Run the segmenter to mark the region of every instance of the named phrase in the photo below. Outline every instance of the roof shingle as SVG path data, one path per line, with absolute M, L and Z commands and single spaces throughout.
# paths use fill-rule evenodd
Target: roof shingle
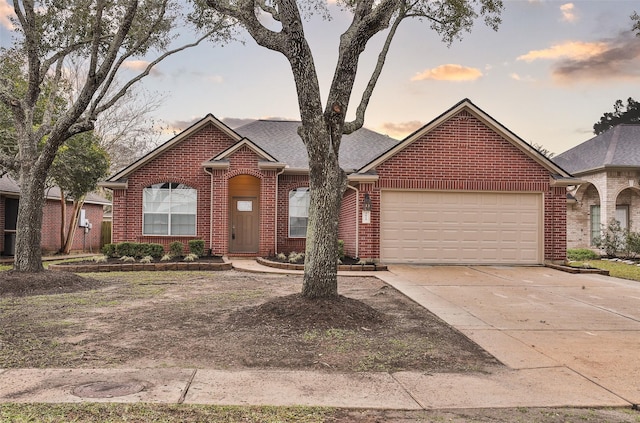
M 302 123 L 298 121 L 257 120 L 234 130 L 242 136 L 247 138 L 281 162 L 287 163 L 290 168 L 308 169 L 308 161 L 306 149 L 297 131 Z M 372 160 L 399 142 L 399 141 L 388 136 L 380 134 L 365 128 L 361 128 L 353 133 L 343 136 L 340 149 L 340 166 L 348 172 L 359 169 Z
M 553 158 L 554 162 L 571 173 L 580 173 L 610 167 L 640 167 L 640 124 L 620 124 L 564 152 Z

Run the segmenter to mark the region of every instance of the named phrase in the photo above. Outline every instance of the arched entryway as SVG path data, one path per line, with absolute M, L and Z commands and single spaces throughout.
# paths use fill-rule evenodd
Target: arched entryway
M 260 217 L 260 206 L 259 202 L 260 194 L 260 179 L 250 175 L 239 175 L 230 179 L 228 187 L 229 197 L 229 253 L 258 253 L 259 248 L 260 228 L 259 215 Z
M 628 229 L 631 231 L 636 232 L 640 231 L 640 193 L 638 189 L 629 187 L 619 192 L 616 198 L 616 204 L 615 219 L 619 221 L 622 229 Z
M 569 191 L 574 200 L 568 203 L 567 212 L 567 248 L 586 248 L 593 247 L 594 238 L 601 236 L 601 229 L 600 194 L 596 186 L 590 183 L 584 183 L 575 191 Z

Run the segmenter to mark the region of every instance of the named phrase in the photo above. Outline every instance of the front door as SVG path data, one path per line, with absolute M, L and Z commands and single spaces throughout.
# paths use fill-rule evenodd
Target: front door
M 257 197 L 232 197 L 231 212 L 230 239 L 230 253 L 257 253 L 259 248 L 259 210 Z

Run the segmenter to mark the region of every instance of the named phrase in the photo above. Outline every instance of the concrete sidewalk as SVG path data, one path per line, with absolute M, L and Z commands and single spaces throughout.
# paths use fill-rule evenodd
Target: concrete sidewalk
M 380 373 L 336 373 L 309 371 L 273 371 L 255 370 L 229 371 L 205 369 L 151 368 L 139 369 L 0 369 L 0 402 L 139 402 L 238 405 L 304 405 L 408 410 L 417 409 L 524 407 L 589 407 L 630 406 L 638 403 L 636 373 L 617 384 L 602 383 L 599 373 L 590 373 L 582 368 L 568 364 L 563 356 L 550 354 L 516 337 L 507 323 L 503 329 L 471 307 L 478 302 L 494 316 L 503 313 L 498 307 L 505 294 L 495 291 L 496 286 L 518 289 L 539 289 L 532 298 L 550 290 L 549 286 L 529 280 L 535 274 L 521 269 L 494 273 L 462 267 L 452 268 L 434 268 L 398 266 L 387 272 L 340 272 L 340 276 L 376 276 L 392 285 L 460 330 L 506 364 L 506 368 L 490 374 L 477 373 L 459 374 L 427 374 L 416 372 Z M 240 270 L 259 272 L 292 273 L 262 266 L 251 260 L 234 260 L 234 267 Z M 607 280 L 571 279 L 572 284 L 603 285 Z M 638 336 L 633 317 L 625 328 L 631 337 Z M 547 272 L 552 272 L 552 279 L 561 279 L 562 272 L 545 269 L 540 278 L 546 278 Z M 525 309 L 522 298 L 515 298 L 520 311 Z M 541 319 L 532 309 L 526 319 Z M 508 274 L 520 275 L 525 281 L 515 279 Z M 614 376 L 625 369 L 612 369 Z M 560 307 L 567 306 L 554 297 Z M 503 305 L 507 310 L 513 303 Z M 638 347 L 630 354 L 637 354 Z
M 280 406 L 297 405 L 406 410 L 458 408 L 549 407 L 569 406 L 578 407 L 629 406 L 627 402 L 569 370 L 561 368 L 522 370 L 506 370 L 491 374 L 423 374 L 414 372 L 384 373 L 351 373 L 347 374 L 303 371 L 230 371 L 199 369 L 154 368 L 150 369 L 11 369 L 0 372 L 0 402 L 37 402 L 48 403 L 99 402 L 132 402 L 234 405 L 269 405 Z

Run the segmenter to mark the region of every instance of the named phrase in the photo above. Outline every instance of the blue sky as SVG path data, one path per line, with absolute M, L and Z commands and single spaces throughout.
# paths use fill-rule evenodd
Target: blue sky
M 632 97 L 640 101 L 640 38 L 631 33 L 631 13 L 640 10 L 640 1 L 622 0 L 504 0 L 505 7 L 500 28 L 496 33 L 478 20 L 472 32 L 448 46 L 424 23 L 413 21 L 401 27 L 392 45 L 387 63 L 366 114 L 365 127 L 401 138 L 434 118 L 462 99 L 468 98 L 527 142 L 539 144 L 558 154 L 592 137 L 592 126 L 604 112 L 612 111 L 614 100 Z M 143 83 L 146 89 L 163 93 L 166 101 L 153 115 L 168 128 L 179 129 L 209 113 L 234 125 L 246 119 L 267 118 L 300 119 L 290 67 L 282 56 L 258 46 L 246 35 L 243 43 L 233 42 L 223 47 L 205 44 L 164 61 Z M 307 23 L 306 32 L 312 47 L 322 87 L 326 89 L 332 77 L 339 35 L 348 25 L 349 17 L 331 5 L 333 18 L 330 22 L 315 18 Z M 373 39 L 361 61 L 357 96 L 376 59 L 381 39 Z M 0 36 L 5 46 L 9 37 L 3 17 L 11 12 L 6 0 L 0 0 Z

